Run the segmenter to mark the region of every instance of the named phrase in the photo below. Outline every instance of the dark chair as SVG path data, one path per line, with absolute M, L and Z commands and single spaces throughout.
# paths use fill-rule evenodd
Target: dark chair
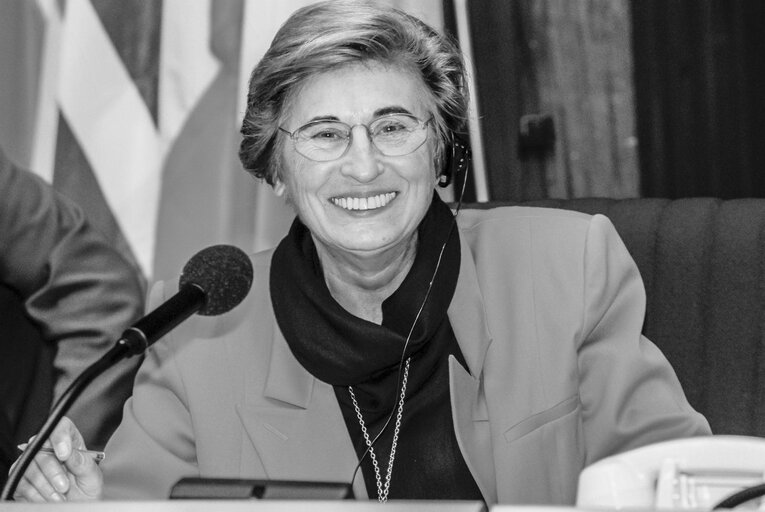
M 647 310 L 644 327 L 645 335 L 659 346 L 675 369 L 691 404 L 708 418 L 714 433 L 765 436 L 765 281 L 765 199 L 720 200 L 711 198 L 669 199 L 594 199 L 540 200 L 522 204 L 574 210 L 592 214 L 601 213 L 610 218 L 635 260 L 644 280 L 647 296 Z M 496 203 L 464 206 L 483 208 L 510 204 Z

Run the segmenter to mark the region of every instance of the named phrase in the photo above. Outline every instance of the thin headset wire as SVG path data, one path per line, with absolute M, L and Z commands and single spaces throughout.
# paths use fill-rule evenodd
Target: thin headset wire
M 384 424 L 378 433 L 368 445 L 355 467 L 350 483 L 352 488 L 359 469 L 370 451 L 384 432 L 386 431 L 396 412 L 398 403 L 395 399 L 399 395 L 402 381 L 402 369 L 406 353 L 412 334 L 430 295 L 433 283 L 440 267 L 443 255 L 456 225 L 456 219 L 461 209 L 465 190 L 468 178 L 469 161 L 468 163 L 470 149 L 466 149 L 464 157 L 465 165 L 465 173 L 458 201 L 453 217 L 449 232 L 445 241 L 440 250 L 436 265 L 432 275 L 424 298 L 419 308 L 408 334 L 401 354 L 397 376 L 396 393 L 394 397 L 394 401 L 392 408 Z M 455 176 L 459 170 L 459 164 L 455 173 Z

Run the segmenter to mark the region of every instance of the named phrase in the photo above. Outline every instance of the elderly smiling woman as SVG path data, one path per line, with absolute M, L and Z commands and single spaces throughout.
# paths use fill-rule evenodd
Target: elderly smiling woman
M 16 499 L 163 498 L 182 476 L 351 482 L 357 497 L 380 499 L 474 499 L 492 503 L 573 504 L 579 470 L 602 457 L 645 444 L 678 437 L 709 434 L 708 422 L 689 406 L 671 367 L 656 347 L 641 335 L 645 296 L 638 271 L 609 221 L 605 217 L 523 207 L 454 213 L 433 191 L 466 117 L 467 94 L 461 56 L 450 41 L 408 14 L 372 3 L 331 0 L 300 9 L 281 28 L 265 56 L 252 73 L 240 155 L 245 168 L 268 183 L 295 208 L 296 220 L 276 250 L 254 255 L 255 284 L 243 304 L 221 317 L 196 317 L 153 346 L 140 371 L 122 423 L 106 448 L 107 456 L 100 468 L 79 452 L 84 446 L 75 426 L 65 419 L 51 436 L 56 455 L 41 454 L 20 485 Z M 153 293 L 154 304 L 175 292 L 159 283 Z

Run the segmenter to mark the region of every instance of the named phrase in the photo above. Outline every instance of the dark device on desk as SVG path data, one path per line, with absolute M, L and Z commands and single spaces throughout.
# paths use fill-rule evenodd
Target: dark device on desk
M 338 500 L 354 498 L 350 483 L 265 480 L 186 477 L 178 481 L 173 487 L 170 495 L 170 499 L 272 499 L 285 500 L 290 499 L 313 500 Z

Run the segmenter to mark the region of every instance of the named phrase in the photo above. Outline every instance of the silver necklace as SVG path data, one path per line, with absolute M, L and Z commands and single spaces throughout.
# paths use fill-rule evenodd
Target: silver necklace
M 401 423 L 410 362 L 410 358 L 407 358 L 404 371 L 393 437 L 387 470 L 385 484 L 383 485 L 379 467 L 370 437 L 364 422 L 361 411 L 356 399 L 352 386 L 348 386 L 349 391 L 352 401 L 366 444 L 368 448 L 375 472 L 378 492 L 378 502 L 385 503 L 388 497 L 397 443 Z

